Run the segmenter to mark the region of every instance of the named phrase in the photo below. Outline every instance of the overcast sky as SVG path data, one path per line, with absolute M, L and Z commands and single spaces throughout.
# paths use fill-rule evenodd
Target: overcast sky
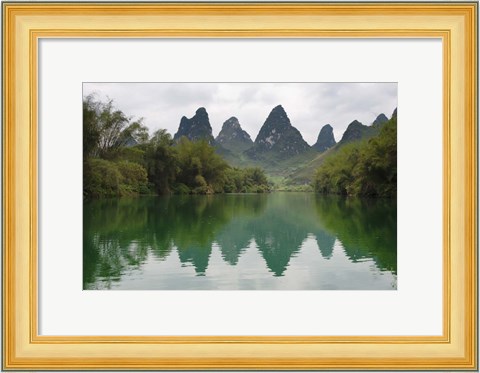
M 237 116 L 243 129 L 247 131 L 254 141 L 271 110 L 279 104 L 283 106 L 293 126 L 297 128 L 310 145 L 314 144 L 323 125 L 328 124 L 333 126 L 335 139 L 339 141 L 349 123 L 356 119 L 369 126 L 379 114 L 384 113 L 389 119 L 397 104 L 397 83 L 84 83 L 83 90 L 84 96 L 95 93 L 100 100 L 113 99 L 115 107 L 136 119 L 144 117 L 144 123 L 150 130 L 150 134 L 161 128 L 167 129 L 173 136 L 177 130 L 182 116 L 191 118 L 199 107 L 206 107 L 215 138 L 218 134 L 224 122 L 232 116 Z

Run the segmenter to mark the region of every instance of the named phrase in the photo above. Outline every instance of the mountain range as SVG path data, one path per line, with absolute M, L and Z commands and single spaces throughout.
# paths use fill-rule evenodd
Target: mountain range
M 328 123 L 321 128 L 316 142 L 312 147 L 304 140 L 299 130 L 293 126 L 285 110 L 281 105 L 274 107 L 266 119 L 254 141 L 247 132 L 243 130 L 238 119 L 234 115 L 225 121 L 218 136 L 214 138 L 207 110 L 201 106 L 192 118 L 182 117 L 177 131 L 174 136 L 174 141 L 178 142 L 183 135 L 192 141 L 205 140 L 211 145 L 215 147 L 217 152 L 231 164 L 238 167 L 258 166 L 264 168 L 268 175 L 274 179 L 282 181 L 288 184 L 306 184 L 310 182 L 315 168 L 320 166 L 326 154 L 333 150 L 352 142 L 370 138 L 378 134 L 381 128 L 389 119 L 384 113 L 379 114 L 369 127 L 354 119 L 348 126 L 339 142 L 335 140 L 332 126 Z M 395 110 L 393 115 L 397 115 Z

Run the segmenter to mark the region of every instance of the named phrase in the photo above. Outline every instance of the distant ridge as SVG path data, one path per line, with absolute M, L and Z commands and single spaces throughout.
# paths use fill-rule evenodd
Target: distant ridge
M 354 120 L 349 124 L 340 141 L 339 144 L 343 144 L 354 141 L 359 140 L 365 137 L 371 132 L 371 128 L 362 124 L 362 123 L 357 120 Z
M 372 124 L 372 127 L 379 127 L 387 122 L 388 122 L 389 119 L 387 118 L 385 114 L 382 113 L 378 115 Z
M 306 143 L 301 134 L 296 128 L 292 126 L 286 112 L 282 106 L 278 105 L 271 111 L 256 137 L 253 147 L 245 153 L 253 159 L 258 159 L 265 155 L 272 155 L 281 159 L 297 155 L 305 152 L 309 150 L 310 146 Z
M 181 137 L 185 137 L 192 141 L 205 140 L 211 145 L 214 145 L 215 143 L 212 133 L 212 129 L 209 120 L 208 114 L 205 108 L 200 107 L 192 118 L 188 119 L 187 117 L 183 116 L 181 119 L 178 131 L 174 136 L 174 141 L 178 142 Z
M 241 128 L 241 125 L 236 117 L 232 117 L 224 122 L 221 130 L 219 134 L 215 140 L 217 144 L 219 144 L 224 148 L 230 151 L 237 152 L 242 152 L 253 146 L 253 142 L 249 134 Z
M 311 147 L 321 153 L 336 145 L 336 142 L 334 137 L 333 130 L 332 126 L 329 124 L 325 124 L 320 131 L 317 140 L 317 142 Z

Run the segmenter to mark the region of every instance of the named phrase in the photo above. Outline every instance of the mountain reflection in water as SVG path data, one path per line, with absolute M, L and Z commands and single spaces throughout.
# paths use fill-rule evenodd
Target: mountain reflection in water
M 83 289 L 191 290 L 238 289 L 277 290 L 330 289 L 396 289 L 397 280 L 396 261 L 396 224 L 396 200 L 346 198 L 316 195 L 312 193 L 277 193 L 268 194 L 252 194 L 193 196 L 169 196 L 87 201 L 84 205 Z

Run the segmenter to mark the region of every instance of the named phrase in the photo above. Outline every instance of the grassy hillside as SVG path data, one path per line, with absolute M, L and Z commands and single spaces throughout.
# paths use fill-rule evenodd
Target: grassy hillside
M 322 153 L 316 153 L 315 157 L 304 164 L 298 167 L 289 174 L 287 176 L 285 181 L 287 185 L 297 185 L 310 184 L 313 180 L 314 175 L 316 171 L 321 165 L 328 156 L 336 150 L 338 145 L 337 145 L 332 148 Z
M 264 169 L 270 181 L 274 183 L 276 189 L 290 185 L 310 184 L 311 178 L 307 181 L 299 180 L 292 183 L 291 180 L 291 175 L 297 172 L 299 172 L 306 167 L 318 156 L 318 152 L 313 150 L 309 150 L 301 154 L 285 159 L 279 159 L 271 154 L 265 154 L 260 160 L 253 160 L 244 153 L 237 154 L 231 153 L 224 153 L 222 154 L 226 161 L 235 167 L 245 168 L 246 167 L 259 167 Z M 311 176 L 313 177 L 313 171 Z

